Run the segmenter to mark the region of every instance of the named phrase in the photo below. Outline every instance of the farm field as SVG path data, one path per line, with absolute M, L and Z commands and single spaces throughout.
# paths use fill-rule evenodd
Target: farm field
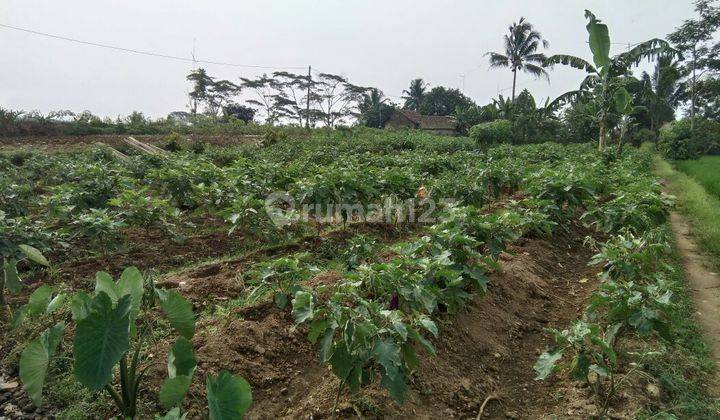
M 720 156 L 703 156 L 695 160 L 687 160 L 675 162 L 678 169 L 697 180 L 708 192 L 720 198 Z
M 123 375 L 113 377 L 113 364 L 128 365 L 124 354 L 130 347 L 146 370 L 135 408 L 139 418 L 164 413 L 203 417 L 217 383 L 234 383 L 236 410 L 247 410 L 248 418 L 355 416 L 475 417 L 481 407 L 492 417 L 530 417 L 550 413 L 589 416 L 598 413 L 704 415 L 716 409 L 708 400 L 678 407 L 682 387 L 703 396 L 709 366 L 685 384 L 662 387 L 663 399 L 627 392 L 617 399 L 608 387 L 616 379 L 635 387 L 664 385 L 630 373 L 637 362 L 650 363 L 649 375 L 665 376 L 668 358 L 683 367 L 691 346 L 697 346 L 697 332 L 685 332 L 689 307 L 673 259 L 665 221 L 671 201 L 650 172 L 651 154 L 631 148 L 619 159 L 612 153 L 598 154 L 592 145 L 549 144 L 479 148 L 472 139 L 439 137 L 412 132 L 351 130 L 320 133 L 309 139 L 174 151 L 166 155 L 131 154 L 126 160 L 94 147 L 51 153 L 16 151 L 0 154 L 0 229 L 6 271 L 17 262 L 21 285 L 5 285 L 6 310 L 2 315 L 2 375 L 23 378 L 24 389 L 11 394 L 22 410 L 61 418 L 106 417 L 123 410 L 110 392 L 92 392 L 110 386 L 123 391 Z M 102 350 L 118 355 L 114 361 L 95 360 L 73 344 L 79 334 L 93 334 L 89 322 L 126 304 L 130 315 L 121 317 L 133 333 Z M 29 345 L 48 346 L 50 336 L 57 344 L 39 364 L 24 363 Z M 82 361 L 105 373 L 104 377 L 84 375 Z M 45 255 L 48 267 L 31 263 L 40 260 L 25 244 Z M 192 359 L 192 367 L 181 373 L 180 357 Z M 662 339 L 667 352 L 652 353 Z M 38 383 L 26 380 L 30 374 L 46 378 Z M 37 412 L 26 394 L 43 405 Z

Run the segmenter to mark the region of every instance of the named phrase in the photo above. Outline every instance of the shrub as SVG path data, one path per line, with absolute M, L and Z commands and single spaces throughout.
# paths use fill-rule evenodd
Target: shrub
M 667 124 L 661 128 L 660 132 L 659 149 L 667 158 L 676 160 L 691 159 L 697 158 L 699 155 L 714 154 L 720 154 L 720 122 L 712 120 L 696 119 L 694 130 L 691 129 L 691 122 L 688 118 Z
M 480 144 L 509 143 L 511 142 L 513 133 L 513 126 L 511 121 L 502 119 L 476 125 L 471 128 L 469 135 Z
M 666 157 L 670 159 L 676 160 L 693 159 L 698 157 L 698 151 L 695 143 L 692 138 L 692 133 L 690 124 L 690 120 L 686 119 L 667 124 L 660 129 L 660 133 L 658 147 L 662 154 Z
M 182 149 L 180 145 L 182 140 L 182 136 L 177 132 L 173 132 L 163 138 L 163 148 L 171 152 L 176 152 Z
M 267 146 L 275 143 L 279 141 L 287 140 L 287 134 L 285 131 L 271 127 L 264 133 L 263 140 L 263 145 Z
M 638 147 L 643 143 L 648 142 L 654 142 L 654 136 L 652 131 L 646 128 L 641 128 L 631 137 L 630 142 L 633 146 Z

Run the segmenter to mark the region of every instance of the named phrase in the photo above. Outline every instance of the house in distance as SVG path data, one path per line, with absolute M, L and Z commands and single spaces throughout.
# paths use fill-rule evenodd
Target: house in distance
M 453 116 L 442 116 L 422 115 L 416 111 L 408 110 L 395 110 L 384 126 L 385 129 L 419 129 L 432 134 L 454 136 L 460 134 L 458 121 Z

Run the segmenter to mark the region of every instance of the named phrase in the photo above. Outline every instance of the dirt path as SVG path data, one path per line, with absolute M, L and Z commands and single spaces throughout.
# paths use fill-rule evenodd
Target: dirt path
M 690 293 L 695 303 L 697 311 L 696 315 L 697 319 L 704 328 L 706 341 L 710 347 L 713 359 L 720 367 L 720 276 L 711 270 L 712 265 L 708 257 L 704 255 L 694 241 L 690 233 L 688 221 L 683 215 L 673 212 L 670 217 L 670 222 L 678 250 L 682 258 L 682 262 L 687 281 L 690 286 Z

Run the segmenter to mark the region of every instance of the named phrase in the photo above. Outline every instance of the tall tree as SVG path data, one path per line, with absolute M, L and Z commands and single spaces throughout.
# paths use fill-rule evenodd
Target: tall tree
M 402 97 L 405 101 L 403 108 L 417 111 L 419 108 L 425 95 L 428 85 L 420 78 L 412 80 L 407 90 L 403 90 L 403 94 Z
M 287 105 L 288 117 L 297 123 L 298 126 L 303 126 L 303 119 L 307 120 L 307 108 L 309 87 L 312 87 L 313 82 L 309 76 L 305 75 L 300 75 L 283 71 L 273 72 L 273 76 L 278 82 L 278 87 L 282 92 L 282 96 L 287 99 Z
M 357 115 L 357 108 L 368 88 L 354 85 L 350 83 L 346 77 L 327 73 L 320 73 L 317 80 L 314 85 L 314 89 L 312 93 L 312 102 L 318 107 L 314 113 L 319 116 L 326 126 L 331 127 L 348 117 Z
M 717 63 L 715 48 L 711 49 L 708 44 L 720 25 L 720 8 L 715 5 L 716 0 L 697 0 L 695 4 L 695 10 L 698 14 L 697 18 L 685 20 L 681 26 L 668 35 L 668 39 L 680 51 L 686 56 L 685 70 L 689 75 L 689 87 L 691 127 L 694 127 L 694 118 L 696 113 L 698 94 L 698 80 L 710 66 L 716 67 Z
M 445 116 L 454 114 L 457 108 L 463 110 L 476 105 L 473 101 L 457 89 L 449 89 L 438 85 L 425 94 L 418 110 L 421 114 L 428 115 L 438 115 Z
M 387 120 L 389 119 L 394 109 L 394 106 L 388 102 L 387 98 L 385 98 L 383 92 L 376 88 L 372 88 L 368 92 L 363 94 L 363 97 L 358 106 L 359 112 L 359 122 L 367 127 L 382 128 Z
M 654 138 L 657 139 L 657 131 L 663 123 L 674 120 L 674 109 L 678 104 L 682 96 L 681 87 L 678 83 L 681 77 L 681 72 L 677 63 L 666 57 L 662 57 L 658 59 L 652 74 L 643 71 L 640 80 L 639 90 L 637 93 L 639 106 L 640 104 L 647 110 L 643 112 L 649 122 L 650 128 Z
M 509 26 L 509 34 L 504 36 L 505 49 L 504 53 L 492 52 L 485 53 L 489 56 L 490 67 L 495 67 L 510 68 L 513 74 L 512 97 L 514 103 L 516 87 L 517 72 L 522 71 L 529 73 L 537 77 L 543 77 L 548 78 L 547 72 L 543 69 L 542 64 L 546 58 L 544 54 L 536 52 L 541 45 L 546 48 L 549 46 L 548 41 L 544 40 L 539 32 L 534 29 L 533 25 L 521 17 L 519 21 Z
M 196 115 L 199 105 L 207 100 L 210 88 L 214 82 L 213 78 L 209 76 L 203 68 L 198 69 L 193 71 L 185 78 L 194 85 L 190 93 L 189 92 L 191 114 Z
M 599 127 L 598 149 L 602 151 L 605 147 L 609 121 L 612 114 L 628 114 L 632 109 L 631 103 L 632 97 L 626 88 L 627 84 L 635 79 L 630 76 L 630 66 L 638 64 L 641 60 L 662 57 L 674 58 L 681 55 L 665 41 L 660 39 L 653 39 L 638 44 L 628 51 L 612 57 L 609 55 L 611 45 L 608 26 L 598 19 L 592 12 L 585 10 L 585 16 L 588 21 L 586 27 L 589 38 L 588 42 L 593 58 L 594 65 L 581 58 L 568 55 L 554 55 L 546 59 L 546 65 L 564 64 L 579 69 L 585 70 L 588 74 L 582 82 L 578 90 L 568 92 L 555 99 L 549 106 L 551 108 L 563 103 L 584 98 L 596 103 L 597 113 L 594 117 Z
M 291 101 L 284 96 L 280 82 L 273 77 L 265 74 L 254 79 L 241 78 L 242 83 L 242 87 L 252 90 L 256 97 L 247 101 L 246 103 L 260 107 L 263 111 L 266 124 L 273 125 L 282 118 L 289 115 L 287 107 L 291 105 Z

